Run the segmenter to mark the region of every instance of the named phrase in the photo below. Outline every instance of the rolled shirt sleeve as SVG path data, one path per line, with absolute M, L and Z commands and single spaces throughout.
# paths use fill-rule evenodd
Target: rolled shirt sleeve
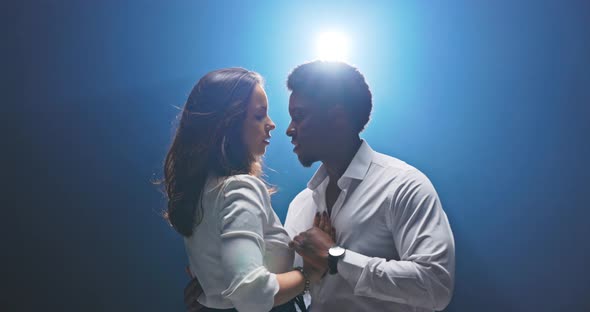
M 353 288 L 355 295 L 363 296 L 436 310 L 443 310 L 450 302 L 454 285 L 454 241 L 451 229 L 436 192 L 429 180 L 421 172 L 412 172 L 403 178 L 393 193 L 387 222 L 392 232 L 393 238 L 400 257 L 400 261 L 367 256 L 348 250 L 343 258 L 338 264 L 338 271 Z
M 275 274 L 269 272 L 264 265 L 265 244 L 264 239 L 264 227 L 268 217 L 266 208 L 271 207 L 267 191 L 263 183 L 255 177 L 245 176 L 231 177 L 225 182 L 223 194 L 223 206 L 220 215 L 220 233 L 222 240 L 221 250 L 222 266 L 225 271 L 224 275 L 227 288 L 222 292 L 222 296 L 230 300 L 238 311 L 270 311 L 274 304 L 274 295 L 280 290 Z

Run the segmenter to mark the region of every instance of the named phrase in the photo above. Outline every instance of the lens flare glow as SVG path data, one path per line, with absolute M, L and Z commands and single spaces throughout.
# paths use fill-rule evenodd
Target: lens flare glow
M 325 32 L 318 35 L 317 40 L 317 48 L 318 58 L 322 60 L 340 61 L 344 61 L 348 56 L 348 38 L 344 34 L 336 32 Z

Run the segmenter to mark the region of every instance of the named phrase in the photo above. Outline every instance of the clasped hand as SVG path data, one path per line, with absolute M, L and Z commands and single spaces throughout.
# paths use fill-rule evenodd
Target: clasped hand
M 299 234 L 293 238 L 289 245 L 292 248 L 303 258 L 304 264 L 304 268 L 310 275 L 311 282 L 318 282 L 328 269 L 328 249 L 335 245 L 335 228 L 333 228 L 329 217 L 326 212 L 322 213 L 317 212 L 315 217 L 313 227 L 306 231 Z

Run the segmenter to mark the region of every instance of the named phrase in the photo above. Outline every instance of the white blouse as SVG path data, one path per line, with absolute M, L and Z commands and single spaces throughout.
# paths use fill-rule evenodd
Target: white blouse
M 201 283 L 204 291 L 197 301 L 208 307 L 222 309 L 235 308 L 239 311 L 268 311 L 273 308 L 274 296 L 280 290 L 275 274 L 292 270 L 294 253 L 288 248 L 289 237 L 271 206 L 270 198 L 264 183 L 254 176 L 246 175 L 237 175 L 229 177 L 210 176 L 207 180 L 201 199 L 203 214 L 202 222 L 195 226 L 193 235 L 184 239 L 191 270 Z

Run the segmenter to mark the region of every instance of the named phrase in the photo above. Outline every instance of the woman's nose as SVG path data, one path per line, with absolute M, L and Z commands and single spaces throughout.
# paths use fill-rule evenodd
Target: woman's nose
M 272 121 L 273 120 L 269 118 L 269 122 L 266 126 L 266 127 L 268 130 L 269 131 L 274 130 L 276 127 L 275 123 Z

